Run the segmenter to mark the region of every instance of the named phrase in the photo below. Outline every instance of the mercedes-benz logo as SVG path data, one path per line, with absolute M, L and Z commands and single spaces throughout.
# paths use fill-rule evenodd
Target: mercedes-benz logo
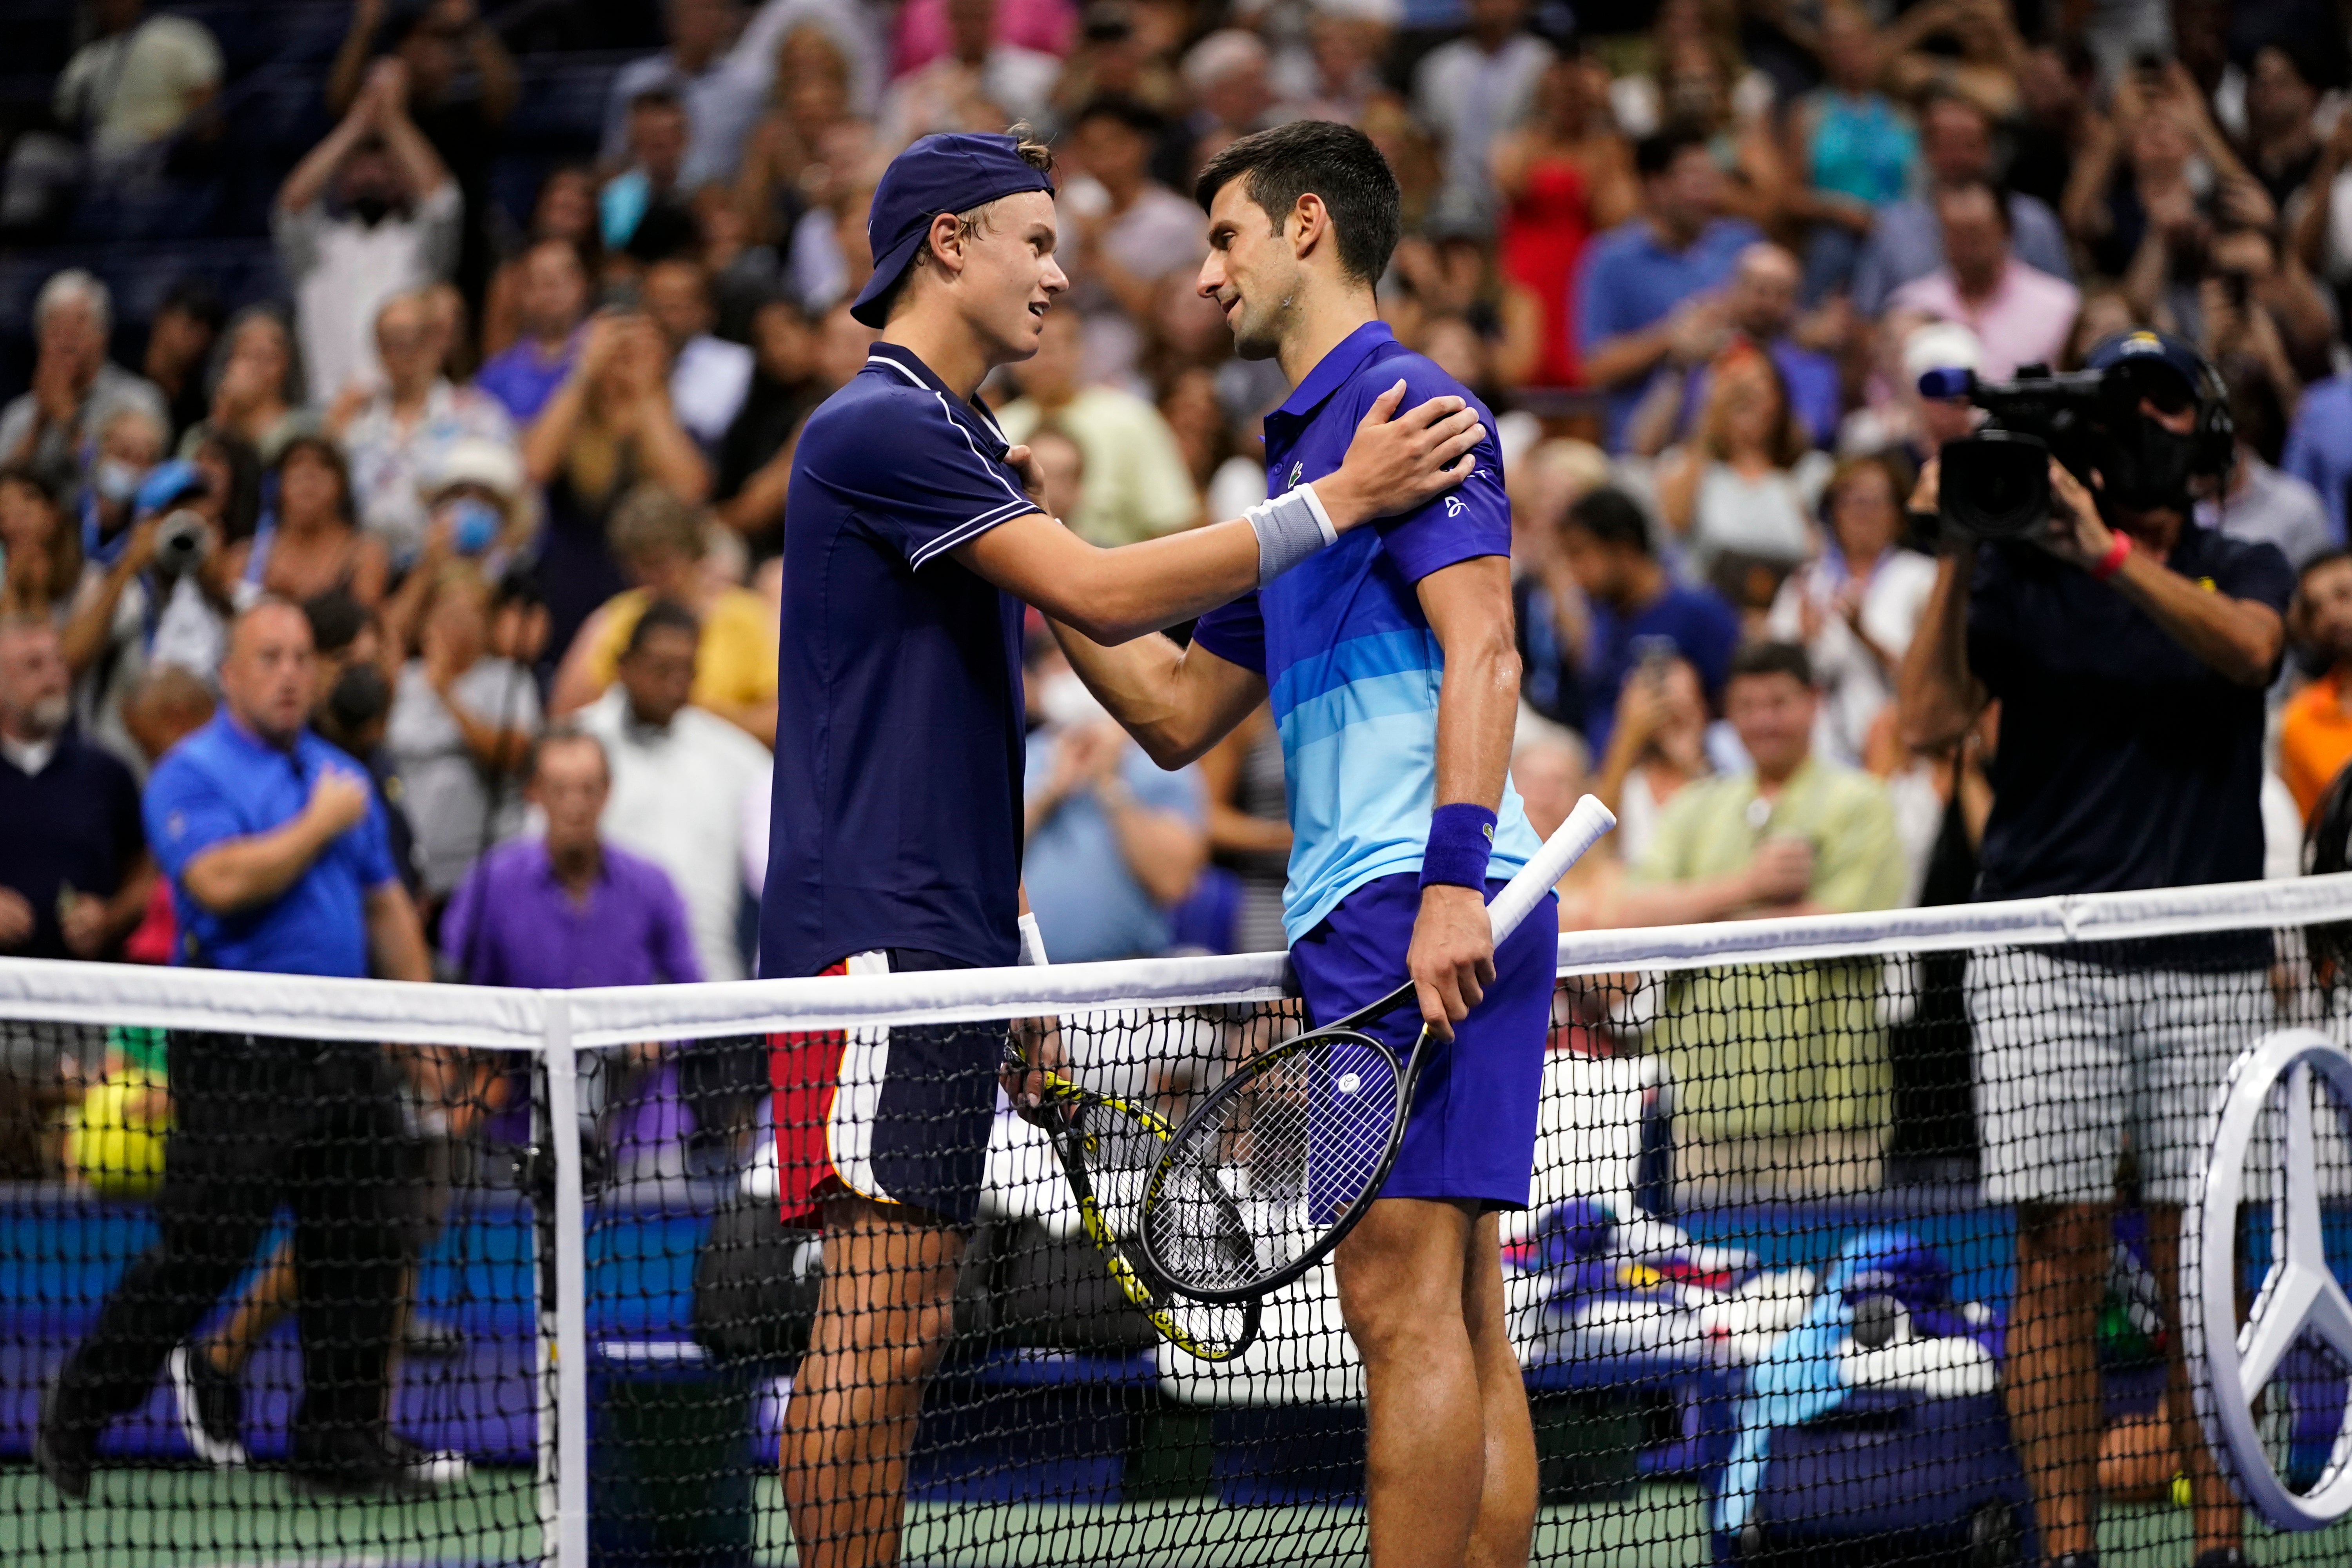
M 2352 1510 L 2352 1409 L 2347 1414 L 2318 1483 L 2300 1495 L 2282 1481 L 2265 1449 L 2252 1405 L 2297 1341 L 2315 1340 L 2352 1369 L 2352 1304 L 2325 1258 L 2311 1092 L 2315 1075 L 2326 1081 L 2352 1134 L 2352 1054 L 2315 1029 L 2275 1031 L 2239 1055 L 2208 1119 L 2205 1173 L 2184 1218 L 2181 1269 L 2182 1326 L 2200 1419 L 2207 1443 L 2241 1498 L 2275 1528 L 2305 1531 L 2326 1528 Z M 2245 1324 L 2234 1334 L 2233 1238 L 2249 1151 L 2266 1108 L 2278 1107 L 2282 1130 L 2272 1182 L 2273 1259 Z

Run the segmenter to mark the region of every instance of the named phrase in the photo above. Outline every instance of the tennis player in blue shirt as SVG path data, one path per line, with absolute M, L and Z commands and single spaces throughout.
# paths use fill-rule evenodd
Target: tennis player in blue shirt
M 1017 960 L 1024 710 L 1021 681 L 1023 600 L 1105 644 L 1151 633 L 1269 584 L 1376 516 L 1419 508 L 1470 474 L 1484 417 L 1451 387 L 1396 417 L 1408 388 L 1397 375 L 1368 399 L 1316 476 L 1238 519 L 1109 552 L 1084 542 L 1039 509 L 1024 449 L 1010 447 L 976 391 L 991 370 L 1034 353 L 1044 316 L 1069 284 L 1057 263 L 1049 153 L 1007 134 L 924 137 L 895 158 L 877 189 L 868 220 L 876 272 L 852 310 L 883 333 L 863 370 L 810 416 L 795 449 L 784 548 L 777 761 L 761 928 L 762 973 L 876 973 L 1009 964 Z M 783 1480 L 802 1563 L 814 1568 L 897 1562 L 905 1470 L 925 1380 L 945 1346 L 964 1233 L 975 1217 L 1003 1046 L 1003 1026 L 777 1037 L 772 1054 L 783 1213 L 826 1230 L 824 1293 L 788 1412 Z
M 1325 1023 L 1386 994 L 1409 973 L 1422 1006 L 1380 1024 L 1407 1050 L 1424 1018 L 1446 1043 L 1425 1067 L 1394 1173 L 1335 1258 L 1343 1317 L 1366 1365 L 1370 1551 L 1375 1568 L 1526 1563 L 1538 1497 L 1533 1437 L 1520 1373 L 1506 1331 L 1496 1210 L 1527 1204 L 1559 925 L 1541 910 L 1495 950 L 1484 902 L 1540 846 L 1507 774 L 1519 688 L 1508 574 L 1509 516 L 1497 450 L 1489 437 L 1475 447 L 1475 468 L 1457 489 L 1345 539 L 1254 595 L 1202 616 L 1189 648 L 1157 637 L 1104 648 L 1080 629 L 1056 628 L 1079 674 L 1164 768 L 1197 758 L 1268 696 L 1284 753 L 1294 839 L 1285 912 L 1294 966 L 1312 1017 Z M 1277 357 L 1295 391 L 1265 422 L 1269 488 L 1277 496 L 1329 474 L 1378 392 L 1403 378 L 1409 400 L 1466 392 L 1427 360 L 1404 349 L 1377 318 L 1373 290 L 1400 234 L 1398 185 L 1371 141 L 1346 125 L 1303 121 L 1241 139 L 1209 161 L 1195 190 L 1211 220 L 1199 290 L 1222 307 L 1244 357 Z

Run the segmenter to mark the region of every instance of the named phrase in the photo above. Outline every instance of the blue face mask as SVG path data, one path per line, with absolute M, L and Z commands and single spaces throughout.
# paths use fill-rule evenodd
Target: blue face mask
M 109 458 L 99 460 L 93 470 L 92 484 L 100 498 L 108 502 L 118 504 L 128 502 L 135 496 L 144 475 L 144 470 L 121 459 Z
M 457 552 L 464 555 L 478 555 L 487 551 L 495 541 L 502 526 L 502 520 L 498 510 L 488 503 L 477 498 L 466 497 L 456 501 L 451 508 L 452 544 Z

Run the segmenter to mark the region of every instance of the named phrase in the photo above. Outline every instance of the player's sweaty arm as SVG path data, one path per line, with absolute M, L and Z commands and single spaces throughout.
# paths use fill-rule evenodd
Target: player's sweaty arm
M 1422 578 L 1417 585 L 1418 597 L 1443 650 L 1444 663 L 1437 712 L 1435 805 L 1467 804 L 1498 811 L 1507 777 L 1520 689 L 1520 663 L 1514 642 L 1508 558 L 1493 554 L 1462 561 Z M 1424 1021 L 1443 1038 L 1452 1038 L 1452 1026 L 1477 1005 L 1495 974 L 1492 941 L 1483 889 L 1434 881 L 1425 885 L 1407 960 Z
M 1096 697 L 1161 769 L 1172 771 L 1197 760 L 1266 699 L 1267 686 L 1262 675 L 1224 659 L 1195 643 L 1186 647 L 1158 633 L 1107 647 L 1063 622 L 1048 620 L 1072 666 Z
M 1118 644 L 1198 615 L 1260 585 L 1265 564 L 1259 530 L 1247 520 L 1234 520 L 1113 550 L 1092 546 L 1039 510 L 999 524 L 951 552 L 966 567 L 1100 644 Z M 1475 447 L 1485 433 L 1477 413 L 1454 395 L 1433 398 L 1393 418 L 1407 388 L 1402 380 L 1377 399 L 1360 425 L 1340 468 L 1311 486 L 1332 529 L 1341 532 L 1382 515 L 1410 510 L 1460 483 L 1475 468 Z M 1014 447 L 1011 458 L 1037 493 L 1024 447 Z

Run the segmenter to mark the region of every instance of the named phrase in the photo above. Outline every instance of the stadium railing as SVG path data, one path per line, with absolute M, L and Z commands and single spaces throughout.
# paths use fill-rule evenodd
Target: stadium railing
M 530 993 L 0 960 L 0 1067 L 19 1100 L 61 1082 L 0 1204 L 0 1558 L 53 1568 L 120 1562 L 513 1561 L 664 1568 L 793 1561 L 775 1447 L 824 1265 L 822 1241 L 778 1220 L 770 1038 L 1052 1017 L 1081 1081 L 1156 1100 L 1172 1117 L 1246 1052 L 1302 1025 L 1280 953 L 938 973 Z M 2340 974 L 2352 942 L 2352 876 L 1929 910 L 1563 935 L 1530 1207 L 1503 1216 L 1509 1325 L 1535 1413 L 1543 1497 L 1537 1559 L 1694 1564 L 1812 1554 L 1994 1568 L 2035 1560 L 2033 1490 L 2005 1417 L 2016 1206 L 2066 1154 L 2070 1105 L 2130 1100 L 2145 1131 L 2092 1200 L 2117 1210 L 2081 1286 L 2097 1297 L 2099 1391 L 2073 1421 L 2100 1449 L 2105 1563 L 2184 1562 L 2189 1523 L 2160 1410 L 2168 1330 L 2141 1204 L 2198 1162 L 2205 1107 L 2236 1052 L 2285 1024 L 2352 1039 Z M 1200 1365 L 1156 1340 L 1091 1258 L 1041 1140 L 1001 1113 L 947 1348 L 908 1473 L 906 1561 L 968 1563 L 1323 1562 L 1360 1554 L 1361 1379 L 1327 1266 L 1276 1296 L 1259 1343 L 1231 1367 Z M 163 1233 L 177 1237 L 184 1341 L 106 1429 L 89 1503 L 67 1503 L 27 1467 L 42 1388 L 70 1355 L 137 1373 L 119 1303 Z M 2263 1431 L 2278 1472 L 2306 1490 L 2344 1464 L 2345 1367 L 2307 1345 L 2273 1375 Z M 317 1501 L 338 1479 L 304 1432 L 370 1424 L 364 1400 L 306 1392 L 306 1373 L 371 1390 L 404 1439 L 415 1498 Z M 2352 1171 L 2336 1127 L 2323 1125 L 2317 1171 L 2338 1279 L 2352 1278 Z M 2257 1563 L 2346 1561 L 2347 1528 L 2294 1536 L 2248 1523 Z M 160 1173 L 211 1179 L 197 1214 L 157 1229 Z M 1978 1115 L 2015 1100 L 2009 1061 L 2053 1081 L 1982 1143 Z M 2142 1042 L 2143 1067 L 2095 1075 L 2088 1037 Z M 225 1457 L 196 1384 L 243 1391 Z M 2272 1243 L 2250 1205 L 2239 1258 L 2251 1294 Z

